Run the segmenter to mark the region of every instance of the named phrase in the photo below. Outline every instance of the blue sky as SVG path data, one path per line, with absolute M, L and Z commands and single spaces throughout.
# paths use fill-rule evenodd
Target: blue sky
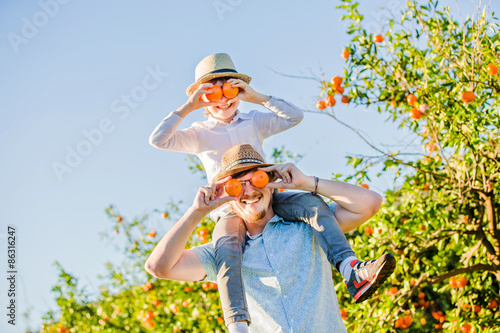
M 15 225 L 17 234 L 18 290 L 18 325 L 14 328 L 6 324 L 5 315 L 0 323 L 1 332 L 23 332 L 29 323 L 32 330 L 39 328 L 41 315 L 56 305 L 50 290 L 57 280 L 57 272 L 53 264 L 56 260 L 91 290 L 98 290 L 98 275 L 104 273 L 106 261 L 119 262 L 120 256 L 113 246 L 100 239 L 99 232 L 110 232 L 111 224 L 103 211 L 112 203 L 127 219 L 165 207 L 170 198 L 190 203 L 203 180 L 188 171 L 185 155 L 156 149 L 149 145 L 148 137 L 157 124 L 169 113 L 186 101 L 185 88 L 193 82 L 195 65 L 205 56 L 218 52 L 229 52 L 239 72 L 253 76 L 252 85 L 257 91 L 284 98 L 303 108 L 313 108 L 320 90 L 315 81 L 293 79 L 274 74 L 271 69 L 293 75 L 341 75 L 344 62 L 339 55 L 348 40 L 335 1 L 262 1 L 227 0 L 162 2 L 53 0 L 25 1 L 4 0 L 0 4 L 0 89 L 1 93 L 0 152 L 3 161 L 0 165 L 1 208 L 0 213 L 1 268 L 6 271 L 6 225 Z M 372 153 L 354 134 L 324 116 L 308 113 L 302 123 L 290 130 L 267 140 L 264 147 L 267 154 L 280 145 L 305 156 L 298 165 L 304 172 L 327 178 L 334 172 L 347 172 L 345 154 Z M 397 145 L 409 134 L 399 131 L 373 110 L 342 105 L 338 102 L 336 109 L 340 118 L 367 133 L 374 142 Z M 398 10 L 406 1 L 370 1 L 361 7 L 376 34 L 383 32 L 378 23 L 384 6 Z M 392 185 L 388 179 L 374 180 L 370 188 L 380 192 Z M 182 126 L 204 119 L 202 110 L 189 114 Z M 459 0 L 463 15 L 472 11 L 471 1 Z M 3 278 L 0 288 L 3 301 L 8 286 Z M 31 321 L 26 321 L 20 315 L 31 308 Z M 254 109 L 252 105 L 242 103 L 240 109 L 245 112 Z M 489 9 L 498 10 L 500 6 L 496 1 Z M 455 1 L 442 2 L 454 7 Z

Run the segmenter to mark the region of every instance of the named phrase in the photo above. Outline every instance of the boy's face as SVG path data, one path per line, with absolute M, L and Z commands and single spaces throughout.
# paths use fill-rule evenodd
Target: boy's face
M 221 100 L 214 106 L 210 106 L 206 107 L 207 111 L 211 114 L 214 119 L 228 123 L 232 120 L 235 115 L 237 108 L 239 104 L 239 100 L 238 96 L 234 97 L 233 99 L 229 99 L 223 95 Z M 223 84 L 228 80 L 226 79 L 216 79 L 209 82 L 222 88 Z
M 235 179 L 242 181 L 246 181 L 243 186 L 242 191 L 235 201 L 230 201 L 230 205 L 233 211 L 247 223 L 256 223 L 265 218 L 269 214 L 274 215 L 271 205 L 272 203 L 272 190 L 268 188 L 260 188 L 253 186 L 249 180 L 250 180 L 257 169 L 252 169 L 251 171 Z

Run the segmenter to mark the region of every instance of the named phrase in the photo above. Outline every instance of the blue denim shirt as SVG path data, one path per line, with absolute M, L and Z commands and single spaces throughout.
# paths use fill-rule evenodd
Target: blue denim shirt
M 315 239 L 309 225 L 299 222 L 287 222 L 276 215 L 268 223 L 262 233 L 254 237 L 248 236 L 243 257 L 243 279 L 252 323 L 249 327 L 250 332 L 264 333 L 269 332 L 318 333 L 327 332 L 347 332 L 341 318 L 338 303 L 332 280 L 332 269 L 324 253 Z M 214 258 L 214 247 L 212 243 L 207 244 L 191 249 L 200 259 L 207 275 L 206 280 L 215 283 L 217 274 Z

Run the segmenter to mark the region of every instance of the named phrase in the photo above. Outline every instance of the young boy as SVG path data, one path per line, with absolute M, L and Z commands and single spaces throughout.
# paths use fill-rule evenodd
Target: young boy
M 251 77 L 237 72 L 231 58 L 223 52 L 205 57 L 196 67 L 194 83 L 188 87 L 186 92 L 189 97 L 186 103 L 166 117 L 151 134 L 150 143 L 157 148 L 188 153 L 197 155 L 204 165 L 209 184 L 221 170 L 221 161 L 223 153 L 231 147 L 241 144 L 249 144 L 263 157 L 262 142 L 266 138 L 297 125 L 303 118 L 303 111 L 284 100 L 258 93 L 248 85 Z M 395 262 L 393 256 L 385 256 L 383 260 L 364 262 L 358 261 L 347 241 L 341 228 L 325 202 L 318 195 L 307 193 L 281 193 L 275 196 L 273 210 L 287 221 L 302 221 L 311 225 L 314 234 L 328 258 L 329 262 L 344 276 L 349 291 L 358 303 L 371 296 L 392 272 Z M 224 205 L 210 215 L 216 223 L 213 236 L 218 273 L 217 277 L 220 296 L 226 324 L 230 332 L 245 332 L 250 321 L 241 274 L 242 257 L 246 236 L 246 228 L 241 219 L 233 214 L 229 205 Z M 216 85 L 222 88 L 226 81 L 240 92 L 233 98 L 222 97 L 219 102 L 207 102 L 202 95 L 207 94 L 207 90 Z M 194 123 L 188 129 L 176 130 L 185 116 L 198 109 L 204 107 L 209 120 Z M 241 113 L 237 108 L 240 100 L 266 107 L 272 112 L 259 112 Z M 358 226 L 348 226 L 352 229 Z

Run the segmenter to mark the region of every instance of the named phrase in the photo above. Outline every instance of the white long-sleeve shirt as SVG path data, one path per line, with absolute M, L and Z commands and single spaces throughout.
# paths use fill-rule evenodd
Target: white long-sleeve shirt
M 157 148 L 162 149 L 195 154 L 199 157 L 207 173 L 207 179 L 209 183 L 221 169 L 221 163 L 222 155 L 231 147 L 241 144 L 249 144 L 264 157 L 262 146 L 263 139 L 288 129 L 298 124 L 303 118 L 303 111 L 294 105 L 283 100 L 272 96 L 264 106 L 272 112 L 261 112 L 254 110 L 248 113 L 242 113 L 238 111 L 236 115 L 230 123 L 219 121 L 210 116 L 208 120 L 194 123 L 188 128 L 181 130 L 176 130 L 184 118 L 172 113 L 167 116 L 155 129 L 150 137 L 150 143 Z

